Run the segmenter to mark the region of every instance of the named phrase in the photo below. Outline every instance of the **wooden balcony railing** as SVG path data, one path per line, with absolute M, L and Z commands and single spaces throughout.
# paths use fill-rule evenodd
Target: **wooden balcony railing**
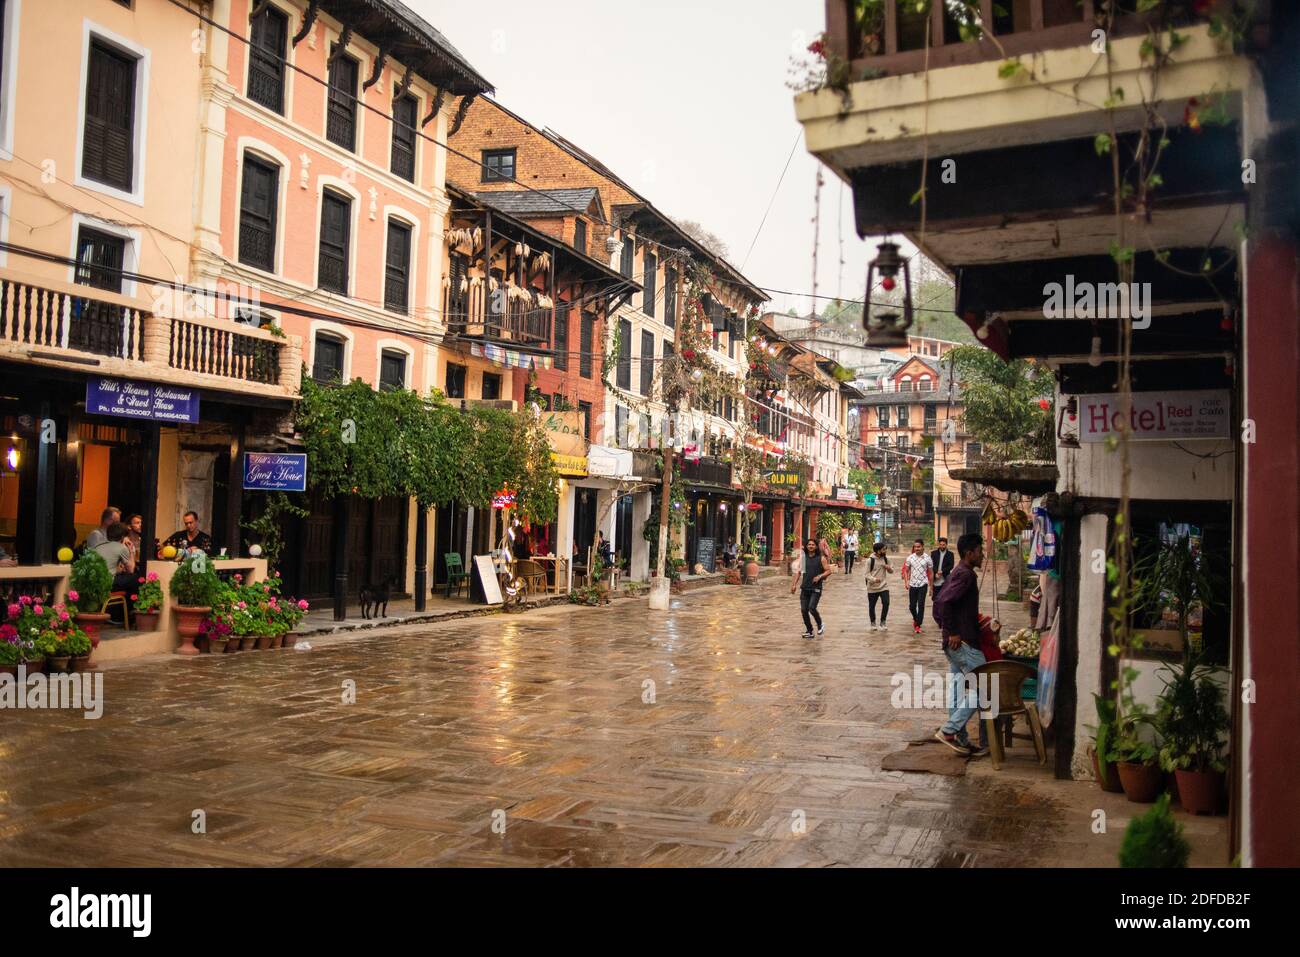
M 169 381 L 179 380 L 221 389 L 224 381 L 276 387 L 286 397 L 297 393 L 301 372 L 301 340 L 223 319 L 169 317 L 155 314 L 130 297 L 97 288 L 3 269 L 0 273 L 0 355 L 26 362 L 95 366 L 101 374 Z
M 828 54 L 849 61 L 852 81 L 877 75 L 921 72 L 927 66 L 926 43 L 928 25 L 930 69 L 1006 58 L 1041 50 L 1066 48 L 1091 42 L 1095 14 L 1100 4 L 1092 0 L 933 0 L 918 13 L 916 0 L 826 0 L 826 42 Z M 1117 19 L 1114 34 L 1127 35 L 1143 30 L 1144 16 L 1123 16 Z M 963 40 L 963 34 L 979 38 Z M 983 25 L 983 34 L 975 25 Z
M 465 290 L 443 289 L 444 314 L 449 330 L 465 338 L 494 340 L 539 349 L 551 349 L 554 307 L 539 307 L 535 302 L 521 298 L 508 298 L 503 287 L 498 296 L 481 283 L 470 283 Z M 497 311 L 492 310 L 494 303 L 502 307 Z

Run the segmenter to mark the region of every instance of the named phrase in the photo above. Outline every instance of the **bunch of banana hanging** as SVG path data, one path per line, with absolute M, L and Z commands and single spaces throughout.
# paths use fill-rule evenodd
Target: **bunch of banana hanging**
M 992 526 L 994 540 L 1001 542 L 1010 541 L 1019 535 L 1031 523 L 1025 512 L 1017 508 L 1009 508 L 1000 514 L 991 501 L 986 504 L 981 520 L 983 525 Z

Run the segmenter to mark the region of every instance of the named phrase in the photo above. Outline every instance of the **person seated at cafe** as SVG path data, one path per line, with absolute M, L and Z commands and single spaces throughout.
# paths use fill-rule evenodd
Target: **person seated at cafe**
M 88 551 L 110 540 L 107 534 L 111 526 L 121 522 L 121 512 L 119 508 L 112 506 L 108 506 L 101 513 L 101 524 L 87 536 L 85 547 Z
M 136 563 L 129 544 L 129 530 L 126 525 L 119 522 L 111 525 L 107 532 L 108 540 L 96 546 L 93 551 L 103 559 L 113 576 L 112 591 L 131 592 L 137 584 Z
M 728 538 L 723 550 L 723 561 L 724 567 L 729 568 L 735 564 L 737 553 L 737 548 L 734 540 Z
M 517 560 L 524 560 L 531 559 L 532 555 L 532 546 L 529 533 L 520 528 L 514 529 L 514 539 L 512 545 L 513 557 Z
M 143 518 L 141 514 L 136 513 L 129 516 L 126 522 L 129 535 L 129 544 L 132 550 L 133 557 L 138 563 L 141 555 L 141 544 L 143 529 Z
M 196 511 L 186 511 L 183 516 L 184 528 L 176 532 L 162 544 L 176 547 L 180 557 L 199 552 L 211 554 L 214 545 L 209 535 L 199 529 L 199 518 Z
M 18 564 L 17 556 L 8 552 L 4 546 L 0 544 L 0 567 L 12 567 Z

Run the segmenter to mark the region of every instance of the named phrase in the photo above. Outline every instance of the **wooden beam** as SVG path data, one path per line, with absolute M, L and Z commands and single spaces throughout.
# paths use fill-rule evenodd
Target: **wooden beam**
M 306 38 L 311 31 L 315 24 L 319 9 L 320 0 L 310 0 L 308 7 L 304 14 L 302 24 L 298 32 L 292 39 L 292 45 L 296 45 Z
M 370 77 L 363 83 L 362 92 L 368 89 L 380 80 L 382 71 L 387 59 L 387 48 L 384 46 L 380 46 Z

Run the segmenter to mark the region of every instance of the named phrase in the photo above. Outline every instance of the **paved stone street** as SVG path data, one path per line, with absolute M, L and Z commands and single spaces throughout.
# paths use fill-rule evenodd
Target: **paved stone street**
M 937 713 L 893 710 L 889 680 L 894 671 L 943 667 L 933 624 L 914 639 L 903 593 L 895 594 L 889 633 L 867 632 L 861 577 L 828 583 L 825 638 L 806 642 L 786 578 L 756 586 L 713 588 L 676 598 L 672 614 L 648 612 L 643 598 L 600 609 L 565 607 L 312 639 L 313 648 L 130 662 L 104 671 L 105 715 L 97 722 L 68 711 L 0 711 L 0 865 L 925 865 L 1112 864 L 1128 809 L 1087 782 L 1055 782 L 1020 741 L 1001 773 L 979 760 L 964 777 L 880 771 L 881 757 L 938 726 Z M 1089 814 L 1097 805 L 1112 809 L 1109 835 L 1092 835 Z M 193 810 L 205 811 L 207 834 L 191 833 Z M 344 682 L 355 681 L 356 703 L 342 703 Z M 1192 862 L 1219 863 L 1199 844 Z M 497 810 L 504 811 L 504 835 L 493 830 Z M 1222 824 L 1189 822 L 1208 835 Z M 654 703 L 643 703 L 647 681 L 654 682 Z

